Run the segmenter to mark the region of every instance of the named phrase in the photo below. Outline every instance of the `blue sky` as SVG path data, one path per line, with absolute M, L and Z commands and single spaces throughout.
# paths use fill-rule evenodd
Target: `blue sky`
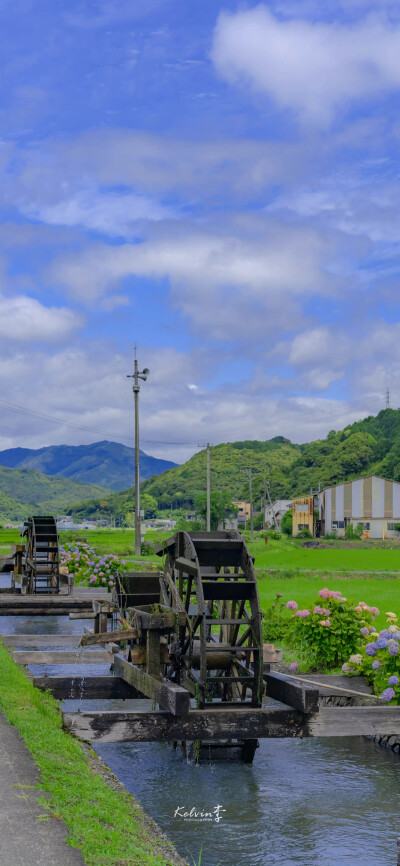
M 156 0 L 3 0 L 0 10 L 1 82 L 0 121 L 0 399 L 47 418 L 1 409 L 0 448 L 88 442 L 106 437 L 128 442 L 132 432 L 132 396 L 126 374 L 131 371 L 135 342 L 141 364 L 152 372 L 141 393 L 142 447 L 149 452 L 181 462 L 197 449 L 197 443 L 283 435 L 301 443 L 384 408 L 387 385 L 395 408 L 399 401 L 400 324 L 398 307 L 400 215 L 400 9 L 397 2 L 360 0 L 273 0 L 263 3 Z

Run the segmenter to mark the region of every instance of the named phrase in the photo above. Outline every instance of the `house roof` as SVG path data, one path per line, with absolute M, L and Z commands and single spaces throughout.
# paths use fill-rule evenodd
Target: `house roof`
M 394 484 L 400 484 L 400 482 L 393 479 L 389 479 L 375 474 L 369 474 L 365 476 L 360 476 L 347 481 L 338 482 L 337 484 L 328 485 L 321 490 L 321 492 L 325 492 L 325 490 L 332 489 L 343 485 L 350 484 L 356 481 L 364 480 L 367 478 L 378 478 L 376 479 L 387 481 Z

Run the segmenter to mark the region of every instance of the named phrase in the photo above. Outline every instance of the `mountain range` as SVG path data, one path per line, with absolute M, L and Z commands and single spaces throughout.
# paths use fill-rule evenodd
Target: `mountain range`
M 360 476 L 375 474 L 400 481 L 400 410 L 387 409 L 374 416 L 370 416 L 339 431 L 331 430 L 325 438 L 302 444 L 294 444 L 281 435 L 266 441 L 251 440 L 220 444 L 211 449 L 211 489 L 227 492 L 234 499 L 249 499 L 249 470 L 252 469 L 253 505 L 259 508 L 268 482 L 272 500 L 308 494 L 311 488 L 315 490 Z M 22 505 L 38 503 L 38 489 L 41 509 L 48 507 L 49 512 L 66 510 L 77 517 L 99 516 L 120 518 L 132 510 L 134 498 L 132 486 L 126 487 L 133 477 L 133 450 L 115 443 L 103 442 L 88 446 L 56 446 L 33 452 L 23 448 L 0 452 L 0 462 L 5 457 L 10 461 L 40 459 L 42 470 L 52 471 L 52 477 L 28 468 L 0 470 L 0 519 L 6 505 L 4 497 L 14 497 Z M 153 471 L 152 476 L 141 483 L 141 502 L 149 512 L 159 508 L 191 507 L 197 494 L 206 490 L 206 453 L 203 449 L 181 466 L 158 460 L 144 455 L 151 463 L 146 465 L 143 457 L 142 464 L 143 473 Z M 61 490 L 56 486 L 61 483 L 72 484 L 77 476 L 80 481 L 92 479 L 102 486 L 96 490 L 85 485 Z M 26 475 L 7 476 L 6 472 Z M 47 493 L 43 478 L 49 484 Z
M 73 446 L 65 445 L 44 447 L 36 450 L 24 448 L 16 448 L 0 451 L 0 466 L 14 469 L 23 467 L 36 470 L 47 475 L 71 479 L 85 484 L 98 485 L 118 492 L 131 486 L 134 479 L 134 449 L 115 442 L 102 441 L 87 445 Z M 156 458 L 140 451 L 140 477 L 142 481 L 177 466 L 173 462 Z
M 303 444 L 294 444 L 281 435 L 266 441 L 251 440 L 221 444 L 211 448 L 211 489 L 229 493 L 231 499 L 249 499 L 249 470 L 252 468 L 253 506 L 260 508 L 265 492 L 265 483 L 268 483 L 272 499 L 306 495 L 313 490 L 372 473 L 400 481 L 400 410 L 388 409 L 347 426 L 343 431 L 330 431 L 326 438 Z M 197 453 L 184 464 L 145 481 L 141 486 L 141 497 L 148 496 L 157 502 L 159 508 L 191 507 L 197 494 L 206 490 L 206 451 Z M 122 515 L 126 509 L 132 507 L 133 490 L 113 494 L 108 500 L 103 514 Z M 102 507 L 99 499 L 71 506 L 71 511 L 83 517 L 92 514 L 102 515 Z
M 0 523 L 19 521 L 25 519 L 32 514 L 53 514 L 64 513 L 77 500 L 86 500 L 92 497 L 96 497 L 101 501 L 110 494 L 110 490 L 99 485 L 84 484 L 68 479 L 46 475 L 33 469 L 23 468 L 12 468 L 0 466 Z

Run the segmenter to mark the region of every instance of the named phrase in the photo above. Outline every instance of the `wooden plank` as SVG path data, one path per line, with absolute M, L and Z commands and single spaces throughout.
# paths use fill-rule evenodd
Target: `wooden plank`
M 92 609 L 95 614 L 101 614 L 105 613 L 109 614 L 113 612 L 115 605 L 108 601 L 104 600 L 100 601 L 93 599 L 92 604 Z
M 362 676 L 354 676 L 350 677 L 343 675 L 333 675 L 307 674 L 301 675 L 305 685 L 311 679 L 323 683 L 324 687 L 318 687 L 319 692 L 321 697 L 344 697 L 343 693 L 337 690 L 343 688 L 363 692 L 367 695 L 372 693 L 372 688 Z
M 94 621 L 96 614 L 91 610 L 90 609 L 80 612 L 70 612 L 69 615 L 69 619 L 73 620 L 84 619 L 93 619 Z
M 118 654 L 114 656 L 114 672 L 116 676 L 119 676 L 143 694 L 155 701 L 174 716 L 188 714 L 190 706 L 190 695 L 185 689 L 161 677 L 151 676 L 143 670 L 128 662 Z
M 13 646 L 34 648 L 37 647 L 71 647 L 78 646 L 82 636 L 78 634 L 54 634 L 24 635 L 14 634 L 12 635 L 2 635 L 2 640 L 6 646 Z
M 112 631 L 96 634 L 92 633 L 83 635 L 80 640 L 81 646 L 85 646 L 109 643 L 110 641 L 119 642 L 136 639 L 138 636 L 137 630 L 133 628 L 122 630 Z
M 320 737 L 339 736 L 373 736 L 380 734 L 400 735 L 400 707 L 371 706 L 365 707 L 322 707 L 318 714 L 311 719 L 309 726 L 309 736 Z
M 248 600 L 254 595 L 255 583 L 252 581 L 227 581 L 211 580 L 202 582 L 204 598 L 206 600 Z
M 60 664 L 97 664 L 112 663 L 113 659 L 113 655 L 107 652 L 99 650 L 100 651 L 85 651 L 81 654 L 77 655 L 75 651 L 58 651 L 53 652 L 47 651 L 14 651 L 12 655 L 15 662 L 22 665 L 39 664 L 55 665 Z
M 375 707 L 325 708 L 313 717 L 287 707 L 283 708 L 191 710 L 187 716 L 177 717 L 165 712 L 125 711 L 62 713 L 65 728 L 81 739 L 99 742 L 162 741 L 203 739 L 208 740 L 289 737 L 333 737 L 384 734 L 400 735 L 400 707 Z
M 178 717 L 165 712 L 135 711 L 120 711 L 63 713 L 64 727 L 76 736 L 84 740 L 100 742 L 167 741 L 239 739 L 250 739 L 264 737 L 298 736 L 302 732 L 304 715 L 288 708 L 280 709 L 253 709 L 241 708 L 225 710 L 191 710 L 187 716 Z
M 129 617 L 136 623 L 138 629 L 149 630 L 168 630 L 173 629 L 178 626 L 185 625 L 187 619 L 186 612 L 178 611 L 166 610 L 158 613 L 154 613 L 150 611 L 145 611 L 139 608 L 128 608 Z
M 175 567 L 179 570 L 184 572 L 188 574 L 196 575 L 198 572 L 198 568 L 196 563 L 183 557 L 178 557 L 174 562 Z
M 289 680 L 282 674 L 272 670 L 263 677 L 267 688 L 267 695 L 275 700 L 279 701 L 296 709 L 304 713 L 314 713 L 318 711 L 319 707 L 319 691 L 317 688 L 293 681 Z
M 49 690 L 57 700 L 77 699 L 81 700 L 92 699 L 99 699 L 108 700 L 132 698 L 137 699 L 143 698 L 140 692 L 120 678 L 111 675 L 107 676 L 84 676 L 80 677 L 76 676 L 49 676 L 33 677 L 32 681 L 34 686 L 42 690 Z
M 69 613 L 68 608 L 62 607 L 56 607 L 50 608 L 46 607 L 42 608 L 37 605 L 30 607 L 6 608 L 2 608 L 0 603 L 0 616 L 68 616 L 72 619 L 83 619 L 92 618 L 93 614 L 77 613 Z M 26 597 L 30 599 L 31 595 Z
M 1 595 L 0 604 L 1 609 L 14 608 L 18 608 L 21 612 L 28 608 L 39 608 L 48 609 L 61 608 L 68 611 L 85 609 L 89 607 L 90 603 L 89 599 L 81 597 L 76 598 L 69 595 L 63 595 L 55 593 L 54 595 L 48 595 L 44 593 L 39 593 L 35 594 L 19 595 L 14 594 L 6 595 Z

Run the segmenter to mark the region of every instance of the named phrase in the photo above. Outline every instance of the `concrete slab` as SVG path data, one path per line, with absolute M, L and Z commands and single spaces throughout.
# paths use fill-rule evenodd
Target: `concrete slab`
M 69 847 L 66 841 L 67 828 L 63 823 L 50 817 L 41 822 L 38 817 L 45 814 L 43 807 L 38 803 L 38 798 L 44 793 L 32 788 L 38 783 L 40 776 L 39 771 L 17 730 L 8 723 L 3 714 L 0 715 L 0 866 L 85 866 L 81 853 L 77 849 Z

